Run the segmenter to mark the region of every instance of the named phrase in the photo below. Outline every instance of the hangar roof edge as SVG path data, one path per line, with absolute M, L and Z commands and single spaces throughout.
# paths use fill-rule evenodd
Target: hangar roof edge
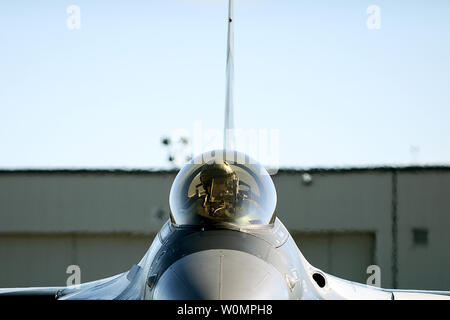
M 116 174 L 121 175 L 125 174 L 140 175 L 154 174 L 158 175 L 173 174 L 178 173 L 179 169 L 165 169 L 143 168 L 0 168 L 0 174 L 102 174 Z M 277 173 L 291 174 L 304 173 L 353 173 L 372 172 L 376 173 L 397 171 L 398 172 L 409 172 L 432 171 L 441 171 L 450 172 L 450 165 L 425 165 L 423 166 L 389 166 L 345 167 L 315 167 L 293 168 L 280 168 Z

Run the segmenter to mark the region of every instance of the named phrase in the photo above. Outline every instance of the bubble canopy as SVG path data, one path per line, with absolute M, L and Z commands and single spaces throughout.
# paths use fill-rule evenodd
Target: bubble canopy
M 216 150 L 199 155 L 183 167 L 174 180 L 169 196 L 172 223 L 177 226 L 203 226 L 216 224 L 234 226 L 240 228 L 256 228 L 266 226 L 272 226 L 275 219 L 276 198 L 276 191 L 272 180 L 265 168 L 253 159 L 242 153 L 233 151 Z

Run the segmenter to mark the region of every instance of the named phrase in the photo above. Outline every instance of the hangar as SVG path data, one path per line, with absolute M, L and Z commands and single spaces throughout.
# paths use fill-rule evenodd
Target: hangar
M 380 266 L 381 273 L 381 286 L 386 288 L 450 290 L 450 258 L 447 254 L 450 241 L 450 167 L 445 166 L 401 167 L 281 169 L 273 177 L 278 196 L 277 213 L 292 235 L 309 262 L 327 272 L 347 279 L 365 283 L 368 277 L 367 268 L 372 265 Z M 142 257 L 159 229 L 169 216 L 168 195 L 177 170 L 0 170 L 0 287 L 66 285 L 67 266 L 80 265 L 82 282 L 107 277 L 127 270 Z

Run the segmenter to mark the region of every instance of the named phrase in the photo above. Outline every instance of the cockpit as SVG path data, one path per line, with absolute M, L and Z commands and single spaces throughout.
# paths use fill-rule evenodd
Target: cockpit
M 195 158 L 188 164 L 183 167 L 176 177 L 171 189 L 170 198 L 171 219 L 174 226 L 197 226 L 218 225 L 242 228 L 255 228 L 273 225 L 275 219 L 276 197 L 276 191 L 270 176 L 263 166 L 244 154 L 233 151 L 216 150 L 211 152 L 205 153 Z

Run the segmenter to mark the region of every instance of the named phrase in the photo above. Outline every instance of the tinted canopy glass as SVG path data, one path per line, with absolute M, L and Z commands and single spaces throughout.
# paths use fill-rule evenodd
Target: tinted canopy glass
M 271 225 L 275 219 L 276 193 L 272 179 L 263 166 L 242 153 L 234 152 L 225 152 L 220 150 L 200 155 L 195 158 L 180 171 L 174 181 L 170 194 L 170 205 L 172 222 L 177 225 L 231 224 L 240 227 L 264 226 Z

